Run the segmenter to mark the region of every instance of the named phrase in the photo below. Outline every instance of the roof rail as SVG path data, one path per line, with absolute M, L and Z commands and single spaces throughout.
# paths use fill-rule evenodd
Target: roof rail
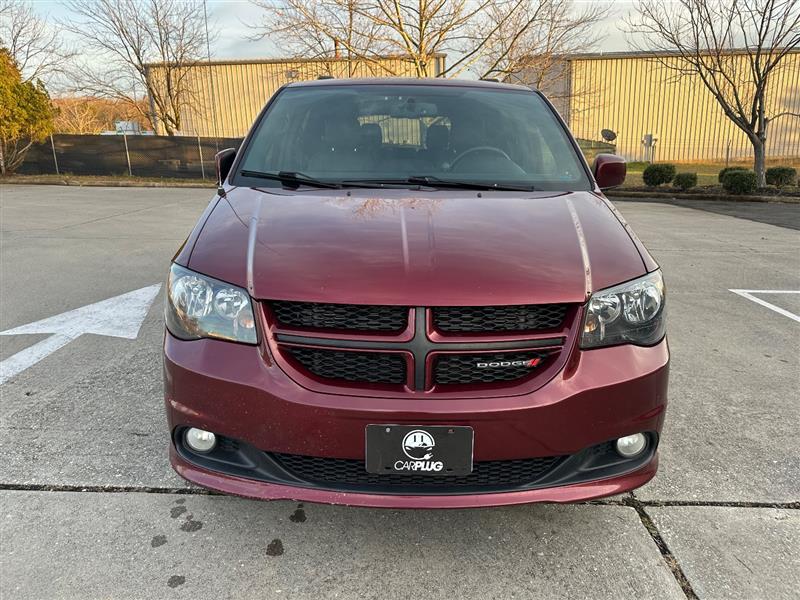
M 501 81 L 497 78 L 494 78 L 485 77 L 481 78 L 481 81 L 494 82 L 498 83 Z
M 317 78 L 317 80 L 326 80 L 333 79 L 335 78 L 331 75 L 319 75 Z

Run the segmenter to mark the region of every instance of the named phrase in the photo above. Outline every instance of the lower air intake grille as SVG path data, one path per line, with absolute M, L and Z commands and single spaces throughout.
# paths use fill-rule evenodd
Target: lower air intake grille
M 269 304 L 277 320 L 280 324 L 298 327 L 362 331 L 382 331 L 393 332 L 402 331 L 407 326 L 409 311 L 408 307 L 367 305 L 332 304 L 300 302 L 274 301 Z
M 469 487 L 495 488 L 512 487 L 534 483 L 550 472 L 562 461 L 565 457 L 544 457 L 527 459 L 474 462 L 472 474 L 457 476 L 439 476 L 384 474 L 374 474 L 366 472 L 363 460 L 325 458 L 283 454 L 270 454 L 274 459 L 295 476 L 308 482 L 335 487 L 345 485 L 358 486 L 368 492 L 363 486 L 373 486 L 377 488 L 392 487 L 416 487 L 422 489 L 435 489 L 453 487 Z
M 490 383 L 516 380 L 533 374 L 550 353 L 532 351 L 523 353 L 465 354 L 441 355 L 435 359 L 434 370 L 434 382 L 439 385 L 452 384 L 463 384 Z
M 402 384 L 406 382 L 406 363 L 401 355 L 387 353 L 342 351 L 310 348 L 290 347 L 285 350 L 309 371 L 318 377 L 355 382 L 360 382 L 386 384 Z
M 459 307 L 437 307 L 432 309 L 434 325 L 439 330 L 443 332 L 468 332 L 531 331 L 557 328 L 561 326 L 565 317 L 567 306 L 562 304 L 544 304 L 542 305 L 530 305 Z

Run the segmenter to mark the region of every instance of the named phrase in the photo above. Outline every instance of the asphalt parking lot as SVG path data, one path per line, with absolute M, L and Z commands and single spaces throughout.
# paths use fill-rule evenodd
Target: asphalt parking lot
M 800 233 L 792 228 L 681 206 L 643 202 L 619 202 L 619 208 L 662 265 L 669 289 L 669 334 L 673 357 L 669 408 L 658 477 L 633 495 L 583 505 L 536 505 L 463 511 L 397 511 L 251 501 L 208 494 L 183 482 L 169 467 L 161 390 L 162 289 L 149 288 L 164 281 L 169 260 L 207 203 L 209 190 L 0 186 L 0 353 L 7 379 L 0 387 L 0 591 L 2 598 L 583 598 L 796 598 L 800 583 L 800 289 Z M 146 287 L 152 290 L 127 299 L 135 316 L 125 332 L 111 332 L 94 322 L 70 331 L 56 318 L 10 335 L 7 331 Z M 781 210 L 796 222 L 797 214 L 785 205 L 764 204 L 763 211 Z

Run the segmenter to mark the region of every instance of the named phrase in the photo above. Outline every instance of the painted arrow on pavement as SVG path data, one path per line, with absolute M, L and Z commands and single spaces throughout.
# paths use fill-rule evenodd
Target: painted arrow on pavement
M 51 334 L 49 337 L 13 355 L 0 363 L 0 385 L 43 359 L 52 353 L 84 334 L 94 334 L 129 339 L 135 339 L 152 302 L 160 289 L 161 283 L 149 286 L 21 326 L 0 332 L 2 336 L 30 334 Z

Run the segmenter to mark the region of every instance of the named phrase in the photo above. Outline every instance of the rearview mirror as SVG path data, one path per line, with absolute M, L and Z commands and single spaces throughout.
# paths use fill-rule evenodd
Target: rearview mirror
M 222 150 L 215 155 L 215 165 L 218 185 L 222 185 L 227 177 L 233 164 L 236 154 L 236 149 L 232 148 L 228 148 L 223 150 Z
M 601 191 L 619 186 L 624 182 L 626 175 L 626 163 L 625 159 L 617 155 L 609 154 L 598 154 L 595 159 L 593 171 L 596 182 Z

